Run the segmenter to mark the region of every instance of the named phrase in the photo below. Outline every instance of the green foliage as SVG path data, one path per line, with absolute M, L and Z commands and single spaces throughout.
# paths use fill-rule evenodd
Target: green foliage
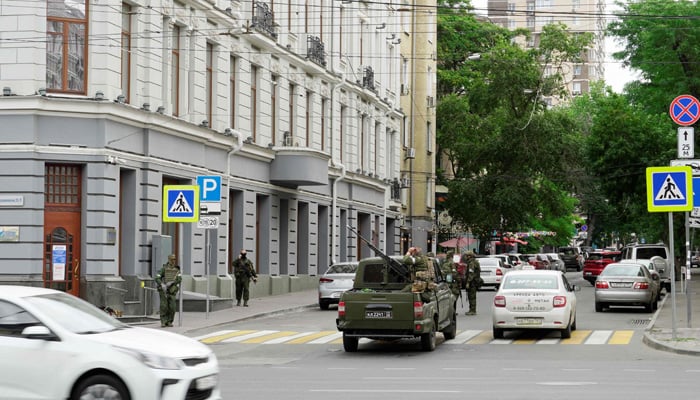
M 512 32 L 490 23 L 480 21 L 462 10 L 441 8 L 438 17 L 438 71 L 437 142 L 440 150 L 450 162 L 450 168 L 438 179 L 449 187 L 450 195 L 446 205 L 452 216 L 482 238 L 489 236 L 492 230 L 515 231 L 535 228 L 558 232 L 557 236 L 545 240 L 554 245 L 566 244 L 571 236 L 575 203 L 571 195 L 581 166 L 583 143 L 577 121 L 566 109 L 547 109 L 542 97 L 564 93 L 561 63 L 578 60 L 591 39 L 590 35 L 569 33 L 563 24 L 550 25 L 543 30 L 539 49 L 525 48 L 517 44 L 516 38 L 522 40 L 530 33 L 526 31 Z M 545 74 L 542 61 L 552 67 L 552 74 Z

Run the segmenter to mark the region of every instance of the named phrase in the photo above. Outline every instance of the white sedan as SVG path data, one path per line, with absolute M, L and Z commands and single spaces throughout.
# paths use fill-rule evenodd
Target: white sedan
M 165 331 L 126 325 L 84 300 L 63 292 L 43 288 L 0 285 L 0 394 L 0 399 L 60 399 L 169 400 L 192 398 L 213 400 L 221 398 L 218 382 L 219 367 L 216 356 L 206 345 L 184 336 Z
M 579 291 L 580 287 L 570 284 L 562 272 L 554 270 L 515 270 L 505 275 L 493 302 L 492 313 L 494 338 L 503 338 L 505 330 L 544 329 L 561 331 L 561 338 L 570 338 L 572 330 L 576 330 L 576 300 L 575 291 Z
M 498 289 L 506 270 L 502 260 L 500 258 L 486 257 L 480 257 L 476 259 L 480 265 L 480 276 L 484 282 L 482 287 L 491 287 Z

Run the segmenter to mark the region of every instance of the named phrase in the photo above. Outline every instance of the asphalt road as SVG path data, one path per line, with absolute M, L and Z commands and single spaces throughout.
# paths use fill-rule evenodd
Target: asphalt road
M 580 278 L 580 273 L 570 272 L 567 277 L 582 288 L 578 294 L 578 331 L 582 340 L 561 341 L 558 334 L 515 332 L 498 341 L 491 337 L 490 307 L 495 291 L 481 291 L 478 295 L 478 316 L 465 316 L 461 306 L 456 340 L 444 342 L 440 336 L 440 344 L 434 352 L 421 352 L 419 340 L 406 340 L 390 343 L 369 341 L 361 342 L 359 353 L 345 353 L 335 330 L 336 310 L 323 311 L 313 308 L 304 311 L 238 323 L 234 326 L 221 326 L 199 338 L 214 347 L 222 367 L 221 385 L 225 398 L 326 400 L 330 398 L 398 399 L 434 397 L 445 398 L 513 399 L 521 400 L 549 398 L 584 399 L 646 399 L 696 397 L 700 369 L 696 358 L 657 351 L 642 344 L 643 331 L 653 314 L 639 309 L 620 309 L 603 313 L 594 313 L 592 286 Z

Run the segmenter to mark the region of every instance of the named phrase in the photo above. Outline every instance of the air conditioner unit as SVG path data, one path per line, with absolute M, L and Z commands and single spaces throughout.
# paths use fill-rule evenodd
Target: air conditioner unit
M 283 138 L 284 146 L 293 146 L 293 137 L 290 132 L 285 132 Z
M 410 188 L 410 183 L 411 183 L 409 178 L 402 178 L 400 182 L 401 186 L 401 188 Z
M 409 85 L 404 83 L 405 84 L 401 84 L 400 91 L 401 91 L 401 95 L 408 95 L 410 91 L 410 87 Z
M 415 148 L 411 147 L 412 148 L 407 148 L 406 153 L 406 158 L 409 159 L 414 159 L 415 157 Z
M 428 109 L 429 108 L 431 108 L 435 107 L 435 103 L 434 98 L 433 96 L 427 96 L 426 101 Z

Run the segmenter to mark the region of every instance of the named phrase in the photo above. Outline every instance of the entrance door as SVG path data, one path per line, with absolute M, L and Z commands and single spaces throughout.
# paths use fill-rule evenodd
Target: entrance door
M 68 165 L 47 165 L 46 169 L 44 229 L 44 261 L 43 272 L 44 286 L 69 293 L 78 296 L 80 287 L 80 232 L 81 222 L 80 218 L 81 178 L 80 167 Z

